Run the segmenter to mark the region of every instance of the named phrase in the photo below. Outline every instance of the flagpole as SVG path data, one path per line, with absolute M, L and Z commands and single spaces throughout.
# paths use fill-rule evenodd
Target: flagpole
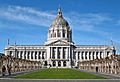
M 8 37 L 7 45 L 8 45 L 9 47 L 10 43 L 9 41 L 10 41 Z

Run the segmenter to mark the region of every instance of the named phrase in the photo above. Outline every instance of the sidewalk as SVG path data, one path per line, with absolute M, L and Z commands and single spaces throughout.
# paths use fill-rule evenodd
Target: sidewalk
M 10 76 L 7 72 L 4 77 L 3 75 L 2 77 L 2 74 L 0 74 L 0 78 L 12 78 L 17 75 L 22 74 L 29 73 L 34 71 L 43 70 L 41 69 L 38 69 L 34 70 L 24 71 L 12 73 L 11 74 Z
M 108 79 L 120 79 L 120 76 L 119 75 L 111 74 L 104 73 L 96 72 L 92 72 L 85 70 L 81 70 L 79 71 L 86 72 L 92 74 L 93 74 L 104 77 Z

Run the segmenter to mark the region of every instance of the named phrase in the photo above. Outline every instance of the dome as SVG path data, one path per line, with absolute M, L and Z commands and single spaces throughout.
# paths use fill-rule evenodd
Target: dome
M 58 26 L 56 27 L 62 26 L 69 27 L 69 26 L 68 22 L 64 19 L 62 15 L 61 8 L 59 8 L 58 11 L 56 19 L 52 22 L 51 27 Z
M 51 26 L 69 26 L 67 21 L 62 17 L 58 18 L 58 17 L 53 21 Z

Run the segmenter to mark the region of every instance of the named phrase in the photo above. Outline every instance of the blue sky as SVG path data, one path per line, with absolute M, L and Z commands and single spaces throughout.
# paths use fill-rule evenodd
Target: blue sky
M 111 45 L 110 40 L 112 39 L 114 43 L 118 50 L 120 41 L 119 35 L 120 31 L 120 5 L 120 0 L 0 0 L 0 52 L 4 52 L 4 49 L 7 44 L 7 40 L 9 37 L 10 43 L 10 44 L 14 44 L 16 41 L 16 44 L 21 45 L 43 45 L 46 40 L 47 42 L 47 33 L 48 29 L 52 22 L 55 18 L 57 13 L 57 10 L 60 3 L 62 10 L 64 18 L 67 20 L 73 32 L 73 41 L 74 41 L 76 45 L 105 45 L 103 44 Z

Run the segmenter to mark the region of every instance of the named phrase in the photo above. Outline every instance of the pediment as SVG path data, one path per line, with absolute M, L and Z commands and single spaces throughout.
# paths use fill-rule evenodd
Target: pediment
M 69 45 L 69 42 L 62 40 L 58 40 L 53 42 L 52 42 L 46 45 Z
M 8 47 L 10 48 L 6 48 L 9 50 L 14 50 L 14 47 Z

